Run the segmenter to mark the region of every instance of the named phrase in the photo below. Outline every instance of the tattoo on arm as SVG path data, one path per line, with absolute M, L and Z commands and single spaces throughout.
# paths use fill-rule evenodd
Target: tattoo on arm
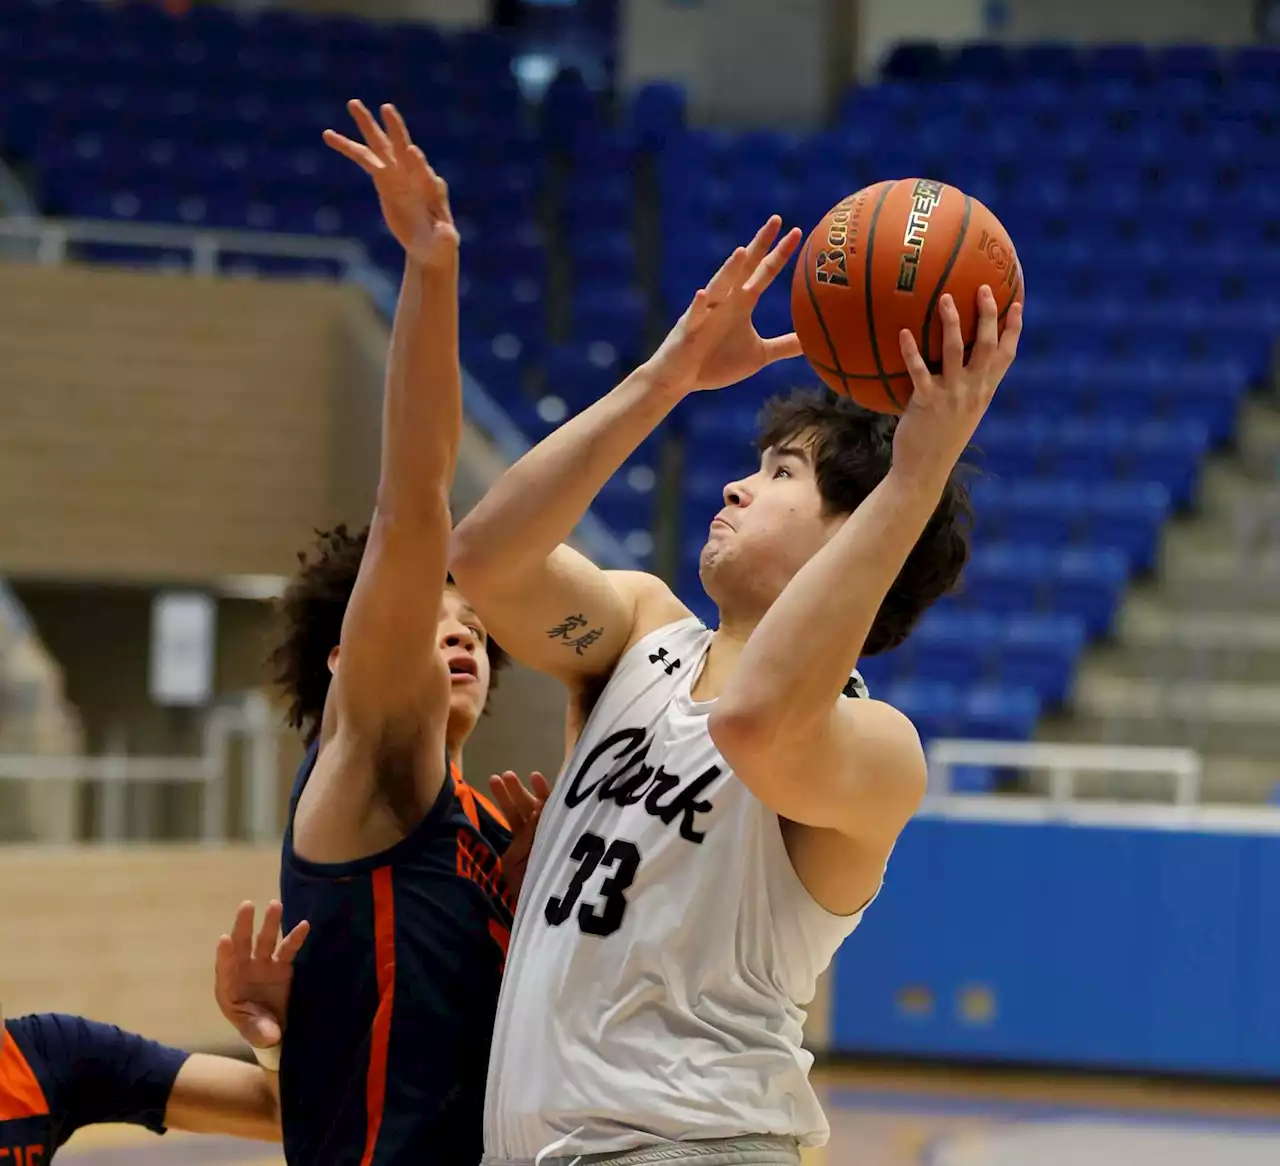
M 547 638 L 558 641 L 574 649 L 576 654 L 580 656 L 603 635 L 603 626 L 586 630 L 588 621 L 583 613 L 568 614 L 562 622 L 545 631 Z

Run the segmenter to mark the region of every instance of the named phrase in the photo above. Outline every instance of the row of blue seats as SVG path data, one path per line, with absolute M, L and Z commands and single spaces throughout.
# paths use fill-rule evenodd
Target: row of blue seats
M 1245 45 L 1225 50 L 1205 43 L 1178 44 L 1154 47 L 1138 43 L 1108 43 L 1085 45 L 1053 41 L 1033 42 L 1021 45 L 989 41 L 968 42 L 951 49 L 932 41 L 908 41 L 897 45 L 887 55 L 882 70 L 884 77 L 913 81 L 942 77 L 977 78 L 1001 84 L 1020 78 L 1049 76 L 1087 81 L 1112 78 L 1207 77 L 1230 75 L 1270 78 L 1280 75 L 1280 49 L 1265 45 Z
M 1122 551 L 1103 549 L 1050 549 L 1032 544 L 996 543 L 980 538 L 964 573 L 961 590 L 947 600 L 945 605 L 956 610 L 1003 613 L 1035 612 L 1042 611 L 1071 615 L 1081 620 L 1090 636 L 1098 639 L 1110 633 L 1130 574 L 1130 564 Z
M 91 47 L 118 38 L 155 52 L 178 43 L 203 43 L 227 53 L 246 43 L 284 53 L 317 50 L 339 54 L 372 53 L 401 54 L 426 61 L 452 53 L 480 66 L 508 56 L 511 47 L 500 31 L 485 28 L 467 29 L 449 36 L 434 26 L 415 22 L 370 21 L 340 14 L 319 14 L 281 8 L 262 8 L 246 11 L 215 5 L 195 5 L 186 13 L 171 13 L 152 3 L 102 3 L 97 0 L 59 0 L 55 3 L 27 3 L 11 0 L 0 11 L 0 27 L 22 36 L 35 46 L 64 38 Z
M 873 695 L 888 702 L 910 718 L 924 741 L 957 737 L 990 740 L 1022 741 L 1032 739 L 1042 711 L 1042 702 L 1036 690 L 1030 686 L 976 685 L 903 680 L 888 683 L 873 690 Z M 859 665 L 870 665 L 873 676 L 875 668 L 870 658 Z
M 841 100 L 839 125 L 844 132 L 858 135 L 861 123 L 889 117 L 898 125 L 929 125 L 961 118 L 966 128 L 988 126 L 997 132 L 1032 121 L 1051 130 L 1077 118 L 1092 119 L 1101 116 L 1120 120 L 1137 118 L 1179 122 L 1189 126 L 1230 128 L 1232 121 L 1252 122 L 1252 132 L 1269 132 L 1277 89 L 1275 78 L 1235 79 L 1221 85 L 1169 78 L 1154 86 L 1140 86 L 1120 80 L 1101 81 L 1077 87 L 1052 78 L 1033 78 L 1011 87 L 999 88 L 978 81 L 911 84 L 890 81 L 846 91 Z
M 971 488 L 976 511 L 982 515 L 983 533 L 986 538 L 1035 546 L 1057 547 L 1072 544 L 1114 548 L 1125 553 L 1134 569 L 1146 572 L 1154 567 L 1161 532 L 1171 513 L 1171 500 L 1168 490 L 1156 483 L 1093 483 L 1040 479 L 1011 482 L 986 477 L 975 482 Z
M 1089 637 L 1100 638 L 1110 633 L 1132 570 L 1124 552 L 1105 548 L 1058 548 L 988 541 L 983 513 L 978 514 L 979 540 L 963 576 L 961 589 L 938 605 L 938 613 L 1001 615 L 1044 613 L 1069 616 L 1081 622 Z M 650 528 L 653 514 L 653 498 L 617 478 L 602 496 L 601 516 L 621 531 Z M 705 510 L 696 517 L 687 514 L 680 577 L 685 589 L 692 589 L 697 580 L 699 555 L 706 540 Z
M 870 685 L 910 679 L 965 685 L 999 683 L 1026 686 L 1035 690 L 1045 705 L 1061 706 L 1067 699 L 1086 640 L 1086 628 L 1082 620 L 1069 615 L 997 615 L 989 613 L 934 609 L 926 614 L 906 642 L 898 648 L 864 661 L 864 677 Z
M 1191 421 L 1127 423 L 1113 418 L 1099 423 L 1071 420 L 1057 425 L 1042 417 L 1020 420 L 1000 417 L 998 413 L 985 422 L 975 440 L 984 470 L 1006 480 L 1031 477 L 1053 477 L 1078 480 L 1123 479 L 1158 482 L 1166 488 L 1176 506 L 1190 503 L 1201 462 L 1208 448 L 1209 434 L 1206 427 Z

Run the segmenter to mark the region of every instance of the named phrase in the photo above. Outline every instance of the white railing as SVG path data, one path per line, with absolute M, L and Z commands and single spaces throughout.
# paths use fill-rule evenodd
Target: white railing
M 1203 833 L 1280 835 L 1280 806 L 1205 804 L 1199 800 L 1203 760 L 1194 750 L 1125 746 L 938 740 L 928 748 L 929 790 L 919 816 L 978 823 L 1031 824 L 1057 821 L 1071 826 L 1147 830 L 1192 830 Z M 955 794 L 951 788 L 951 773 L 959 766 L 1005 767 L 1043 771 L 1050 775 L 1050 796 Z M 1164 775 L 1172 780 L 1173 802 L 1136 801 L 1076 796 L 1075 781 L 1082 773 Z
M 1147 774 L 1171 778 L 1174 805 L 1184 807 L 1199 804 L 1203 763 L 1199 754 L 1191 749 L 1031 742 L 1004 742 L 969 740 L 935 740 L 927 749 L 930 798 L 945 799 L 952 797 L 951 773 L 958 766 L 1000 767 L 1047 772 L 1049 777 L 1049 798 L 1018 800 L 1047 802 L 1053 809 L 1064 810 L 1076 801 L 1076 778 L 1080 773 Z
M 217 275 L 220 255 L 227 253 L 332 261 L 342 264 L 346 276 L 348 269 L 369 263 L 365 247 L 357 240 L 260 232 L 103 221 L 12 218 L 0 220 L 0 236 L 30 243 L 33 260 L 48 267 L 65 263 L 69 244 L 93 243 L 189 252 L 192 274 L 206 276 Z
M 370 262 L 366 247 L 356 239 L 90 220 L 63 220 L 21 217 L 0 218 L 0 243 L 7 239 L 26 245 L 27 257 L 42 265 L 55 266 L 67 260 L 69 244 L 96 243 L 188 252 L 191 257 L 191 274 L 202 276 L 217 275 L 220 256 L 225 253 L 333 261 L 341 265 L 341 278 L 362 287 L 389 321 L 394 313 L 398 292 L 395 282 Z M 464 404 L 468 415 L 488 434 L 509 465 L 530 449 L 530 442 L 493 397 L 468 373 L 464 373 Z M 585 553 L 603 567 L 635 570 L 639 565 L 613 532 L 593 514 L 587 513 L 576 532 Z
M 279 723 L 266 697 L 257 692 L 246 695 L 238 705 L 213 708 L 204 719 L 202 754 L 192 757 L 150 757 L 130 755 L 118 747 L 101 756 L 0 755 L 0 780 L 59 784 L 71 792 L 81 783 L 96 783 L 100 790 L 92 834 L 94 841 L 114 843 L 128 838 L 128 784 L 193 784 L 201 789 L 201 838 L 209 843 L 227 840 L 232 746 L 239 739 L 243 744 L 246 813 L 245 832 L 252 841 L 267 842 L 279 839 Z M 75 797 L 58 798 L 65 820 L 46 823 L 43 840 L 68 843 L 76 838 Z

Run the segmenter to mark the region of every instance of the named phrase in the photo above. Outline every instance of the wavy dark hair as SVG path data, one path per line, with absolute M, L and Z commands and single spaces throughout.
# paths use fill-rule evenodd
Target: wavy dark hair
M 327 531 L 316 531 L 315 541 L 308 549 L 298 552 L 299 569 L 277 607 L 282 626 L 281 639 L 268 655 L 266 664 L 270 680 L 290 700 L 285 719 L 290 726 L 302 732 L 308 746 L 318 734 L 331 679 L 327 659 L 340 641 L 342 624 L 367 543 L 369 527 L 352 534 L 344 524 Z M 489 637 L 485 643 L 491 671 L 491 690 L 497 687 L 499 673 L 510 660 L 506 652 Z
M 892 462 L 892 442 L 898 419 L 866 410 L 849 399 L 831 392 L 806 389 L 769 400 L 762 411 L 756 445 L 759 452 L 788 443 L 804 443 L 812 454 L 818 488 L 827 514 L 851 514 L 886 476 Z M 926 609 L 954 588 L 970 555 L 973 512 L 964 480 L 972 471 L 963 465 L 951 475 L 935 511 L 880 608 L 862 653 L 869 657 L 889 650 L 904 642 Z

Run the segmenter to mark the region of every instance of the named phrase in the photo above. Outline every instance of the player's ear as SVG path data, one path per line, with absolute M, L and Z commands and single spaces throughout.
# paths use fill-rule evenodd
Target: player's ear
M 331 675 L 335 673 L 337 668 L 340 648 L 335 646 L 328 655 L 327 662 L 328 669 Z

